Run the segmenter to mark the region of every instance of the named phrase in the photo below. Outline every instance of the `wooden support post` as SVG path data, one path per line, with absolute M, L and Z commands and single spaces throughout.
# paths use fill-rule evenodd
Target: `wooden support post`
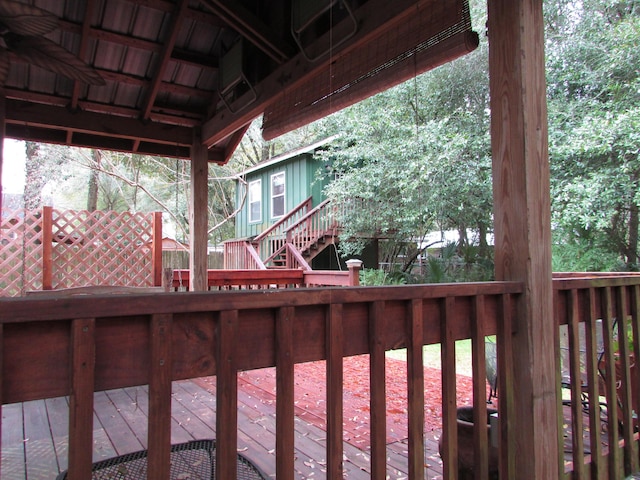
M 151 353 L 149 375 L 149 385 L 148 402 L 149 406 L 148 433 L 148 478 L 159 479 L 168 479 L 170 470 L 172 382 L 172 326 L 173 318 L 171 314 L 157 314 L 152 316 L 150 324 L 150 333 Z
M 69 399 L 69 449 L 68 478 L 73 479 L 91 478 L 92 464 L 93 426 L 93 415 L 95 372 L 95 319 L 94 318 L 72 320 L 71 335 L 71 393 Z
M 361 260 L 355 259 L 351 259 L 346 261 L 348 269 L 349 279 L 349 286 L 360 286 L 359 280 L 359 276 L 363 263 Z
M 152 249 L 152 256 L 153 286 L 163 286 L 163 280 L 162 237 L 162 212 L 153 212 L 153 223 L 152 230 L 153 228 Z
M 276 320 L 276 411 L 276 477 L 283 480 L 294 480 L 294 458 L 295 440 L 294 436 L 295 402 L 294 361 L 293 356 L 294 334 L 293 324 L 295 311 L 294 307 L 283 307 L 278 310 Z
M 512 401 L 516 409 L 514 418 L 510 418 L 514 423 L 516 471 L 521 479 L 557 479 L 559 474 L 556 460 L 559 454 L 556 404 L 555 359 L 548 351 L 554 344 L 556 324 L 553 316 L 551 257 L 550 200 L 544 44 L 543 0 L 488 0 L 488 21 L 494 201 L 495 253 L 496 279 L 524 282 L 524 293 L 516 298 L 517 312 L 517 331 L 513 337 L 515 382 Z M 500 405 L 508 392 L 501 390 Z
M 200 134 L 195 134 L 191 151 L 191 175 L 190 180 L 191 188 L 189 217 L 190 221 L 190 261 L 189 265 L 190 275 L 190 291 L 207 291 L 207 263 L 208 231 L 208 150 L 201 142 Z
M 41 226 L 42 244 L 43 248 L 42 253 L 42 290 L 53 290 L 53 257 L 53 236 L 52 227 L 53 229 L 52 214 L 53 208 L 50 206 L 42 206 Z

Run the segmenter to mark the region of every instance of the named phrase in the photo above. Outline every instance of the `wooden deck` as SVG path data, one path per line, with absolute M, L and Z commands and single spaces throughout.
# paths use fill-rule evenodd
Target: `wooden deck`
M 2 480 L 52 480 L 60 472 L 67 468 L 68 440 L 68 400 L 65 396 L 51 399 L 4 405 L 2 409 Z M 96 393 L 94 407 L 94 435 L 93 462 L 147 448 L 147 387 L 136 387 Z M 255 463 L 264 473 L 275 479 L 275 396 L 271 402 L 261 394 L 261 398 L 256 398 L 250 382 L 243 382 L 238 393 L 238 449 Z M 195 439 L 215 438 L 215 423 L 216 399 L 210 390 L 215 383 L 206 378 L 173 382 L 172 423 L 172 443 L 180 443 Z M 303 419 L 305 415 L 317 415 L 317 410 L 313 412 L 298 411 L 295 422 L 296 470 L 297 478 L 326 478 L 326 432 L 317 426 L 317 422 L 308 422 Z M 370 479 L 370 466 L 368 447 L 358 448 L 358 437 L 352 436 L 344 445 L 345 478 L 358 479 Z M 407 444 L 405 439 L 387 443 L 388 479 L 407 479 Z M 442 478 L 441 464 L 434 432 L 427 432 L 425 465 L 430 479 Z

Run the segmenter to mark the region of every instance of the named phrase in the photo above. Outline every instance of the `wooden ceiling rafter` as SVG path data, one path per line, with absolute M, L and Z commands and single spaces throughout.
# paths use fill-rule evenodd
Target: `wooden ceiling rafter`
M 156 53 L 162 52 L 163 48 L 163 44 L 149 40 L 130 36 L 122 33 L 108 31 L 91 26 L 88 27 L 88 38 L 109 42 L 118 45 L 135 48 Z M 174 49 L 171 59 L 177 62 L 185 63 L 205 69 L 212 69 L 217 70 L 218 67 L 215 59 L 208 55 L 191 52 L 185 52 L 179 49 Z M 82 35 L 82 28 L 79 24 L 65 20 L 59 20 L 60 26 L 63 30 Z
M 157 95 L 164 78 L 168 64 L 171 59 L 171 55 L 177 39 L 178 34 L 182 25 L 182 21 L 189 4 L 189 0 L 180 0 L 173 15 L 171 17 L 169 29 L 167 37 L 163 43 L 163 47 L 158 64 L 157 70 L 153 76 L 145 103 L 142 109 L 141 118 L 143 122 L 148 119 Z
M 200 124 L 203 117 L 202 112 L 197 112 L 183 108 L 173 110 L 174 114 L 170 115 L 152 111 L 149 120 L 171 125 L 193 127 Z M 65 108 L 68 106 L 68 99 L 51 95 L 14 89 L 7 87 L 5 91 L 8 98 L 22 101 L 54 106 Z M 121 106 L 98 103 L 85 100 L 79 100 L 78 105 L 78 110 L 107 114 L 111 113 L 116 116 L 132 118 L 137 119 L 140 111 L 132 107 Z
M 162 92 L 172 93 L 180 95 L 191 96 L 207 99 L 211 98 L 213 91 L 190 87 L 179 84 L 166 82 L 159 82 L 158 90 Z M 124 84 L 133 85 L 146 88 L 151 85 L 151 81 L 146 78 L 124 73 L 115 72 L 101 69 L 96 69 L 105 80 Z
M 144 124 L 135 118 L 113 115 L 109 116 L 108 112 L 101 113 L 89 111 L 85 109 L 81 112 L 73 112 L 64 107 L 49 105 L 30 103 L 7 98 L 6 102 L 7 114 L 7 123 L 14 123 L 44 128 L 48 128 L 69 129 L 77 132 L 94 133 L 98 130 L 104 131 L 104 135 L 133 139 L 138 138 L 145 141 L 170 144 L 191 145 L 191 128 L 177 125 L 172 127 L 151 122 Z
M 82 60 L 85 61 L 87 53 L 91 23 L 95 6 L 95 0 L 87 0 L 85 4 L 85 11 L 81 29 L 80 44 L 77 56 Z M 75 79 L 69 107 L 73 110 L 77 109 L 80 92 L 84 85 Z
M 288 60 L 294 53 L 293 47 L 274 35 L 269 28 L 251 13 L 236 3 L 232 5 L 228 1 L 220 0 L 201 0 L 201 3 L 226 22 L 235 30 L 242 35 L 250 42 L 271 58 L 278 64 L 282 64 Z
M 231 136 L 224 153 L 224 159 L 223 163 L 227 163 L 235 151 L 251 124 L 252 123 L 248 123 L 233 134 Z
M 261 115 L 270 103 L 278 101 L 286 89 L 295 87 L 324 67 L 326 59 L 312 63 L 306 60 L 300 52 L 298 54 L 277 68 L 261 82 L 254 86 L 258 97 L 250 106 L 236 113 L 232 113 L 225 109 L 219 112 L 205 123 L 202 128 L 203 141 L 208 145 L 216 144 L 230 136 L 249 122 Z M 435 0 L 398 0 L 391 2 L 384 0 L 370 0 L 355 12 L 359 25 L 358 31 L 348 43 L 341 45 L 333 52 L 334 56 L 340 55 L 360 48 L 371 38 L 375 36 L 378 29 L 388 21 L 398 24 L 410 17 L 417 9 L 430 8 Z M 322 44 L 327 44 L 326 38 L 320 38 L 316 41 Z
M 225 28 L 229 26 L 222 18 L 203 10 L 189 8 L 185 13 L 185 18 L 189 20 L 201 22 L 219 28 Z M 175 9 L 175 2 L 167 0 L 127 0 L 131 3 L 148 8 L 161 11 L 165 13 L 172 13 Z

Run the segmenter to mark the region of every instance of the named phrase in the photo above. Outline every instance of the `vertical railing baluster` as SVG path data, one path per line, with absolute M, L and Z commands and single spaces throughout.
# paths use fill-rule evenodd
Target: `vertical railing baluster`
M 498 319 L 497 352 L 498 390 L 499 400 L 498 404 L 499 416 L 499 476 L 506 479 L 517 478 L 515 474 L 515 448 L 511 447 L 514 436 L 513 426 L 514 422 L 513 417 L 516 413 L 514 397 L 513 352 L 513 335 L 511 294 L 504 294 L 501 296 L 500 309 Z
M 371 480 L 384 480 L 386 476 L 386 394 L 385 335 L 384 301 L 377 301 L 370 304 L 369 311 L 369 337 L 370 359 L 370 412 L 371 434 Z
M 93 435 L 93 413 L 95 374 L 95 318 L 71 320 L 71 391 L 69 399 L 69 443 L 68 466 L 68 478 L 72 480 L 91 478 Z
M 485 322 L 484 297 L 479 295 L 474 297 L 472 307 L 471 329 L 472 335 L 471 341 L 472 345 L 472 363 L 474 423 L 475 427 L 474 432 L 474 478 L 481 480 L 488 480 L 489 468 L 489 450 L 492 445 L 488 444 L 486 425 L 488 420 L 487 411 L 486 378 Z
M 327 478 L 335 479 L 343 477 L 343 353 L 342 304 L 329 304 L 326 333 L 327 405 Z
M 447 297 L 443 300 L 444 306 L 441 317 L 441 370 L 442 392 L 443 440 L 442 444 L 443 456 L 443 474 L 444 478 L 455 480 L 458 478 L 457 424 L 456 385 L 455 356 L 455 343 L 452 329 L 453 325 L 453 312 L 455 304 L 455 297 Z
M 587 383 L 589 403 L 588 416 L 589 414 L 589 431 L 591 458 L 591 467 L 592 478 L 600 479 L 604 478 L 602 436 L 601 409 L 599 398 L 600 394 L 600 385 L 598 369 L 598 314 L 596 308 L 596 291 L 592 288 L 587 289 L 587 303 L 585 306 L 585 330 L 587 370 L 588 379 Z
M 635 421 L 640 425 L 640 390 L 640 366 L 638 362 L 640 362 L 640 285 L 633 285 L 631 292 L 631 322 L 633 334 L 633 341 L 634 367 L 631 373 L 632 405 L 636 415 Z M 639 463 L 640 446 L 636 439 L 635 444 L 636 452 L 635 461 Z M 638 469 L 636 462 L 635 468 Z
M 408 332 L 409 336 L 407 352 L 408 416 L 408 441 L 409 469 L 408 476 L 409 480 L 424 479 L 424 424 L 425 420 L 424 407 L 425 400 L 424 385 L 423 340 L 423 310 L 422 299 L 413 299 L 410 304 Z
M 630 475 L 638 469 L 633 466 L 638 463 L 634 461 L 633 446 L 633 418 L 631 404 L 631 392 L 630 387 L 631 383 L 628 338 L 628 320 L 626 296 L 626 287 L 622 286 L 618 286 L 615 290 L 616 311 L 617 319 L 617 330 L 619 353 L 619 362 L 621 377 L 619 380 L 616 373 L 616 385 L 621 382 L 616 396 L 621 412 L 622 433 L 624 441 L 624 450 L 623 463 L 625 475 Z
M 567 304 L 568 331 L 569 365 L 570 379 L 572 446 L 574 479 L 579 480 L 584 479 L 584 468 L 583 411 L 581 398 L 582 392 L 582 378 L 580 364 L 579 314 L 578 307 L 578 290 L 572 289 L 569 293 Z
M 220 311 L 219 316 L 217 333 L 216 382 L 216 479 L 237 480 L 237 406 L 238 390 L 236 347 L 238 324 L 238 310 Z
M 564 410 L 562 397 L 563 393 L 562 353 L 560 337 L 560 323 L 556 321 L 556 327 L 554 333 L 554 372 L 556 380 L 556 420 L 558 425 L 556 443 L 557 441 L 557 457 L 556 462 L 558 473 L 558 478 L 563 478 L 565 469 L 564 466 Z M 566 304 L 563 312 L 562 307 L 561 298 L 564 298 L 563 293 L 558 291 L 553 291 L 553 304 L 554 318 L 564 317 L 566 313 Z
M 151 316 L 150 329 L 150 359 L 148 399 L 149 405 L 148 428 L 148 479 L 169 479 L 170 471 L 172 379 L 172 326 L 173 318 L 171 314 L 156 314 Z
M 608 473 L 610 479 L 619 478 L 620 472 L 620 452 L 618 446 L 618 414 L 616 390 L 615 365 L 613 339 L 613 320 L 611 290 L 610 286 L 603 289 L 602 308 L 603 313 L 602 317 L 604 352 L 604 378 L 607 408 L 608 438 L 609 451 L 608 458 Z
M 294 435 L 294 372 L 293 341 L 294 307 L 283 307 L 277 310 L 276 319 L 276 478 L 284 480 L 294 480 L 294 450 L 295 446 Z

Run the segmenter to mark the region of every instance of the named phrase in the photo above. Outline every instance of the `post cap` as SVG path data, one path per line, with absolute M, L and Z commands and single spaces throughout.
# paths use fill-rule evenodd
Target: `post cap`
M 359 268 L 363 265 L 363 261 L 358 259 L 350 259 L 346 261 L 346 263 L 348 268 Z

